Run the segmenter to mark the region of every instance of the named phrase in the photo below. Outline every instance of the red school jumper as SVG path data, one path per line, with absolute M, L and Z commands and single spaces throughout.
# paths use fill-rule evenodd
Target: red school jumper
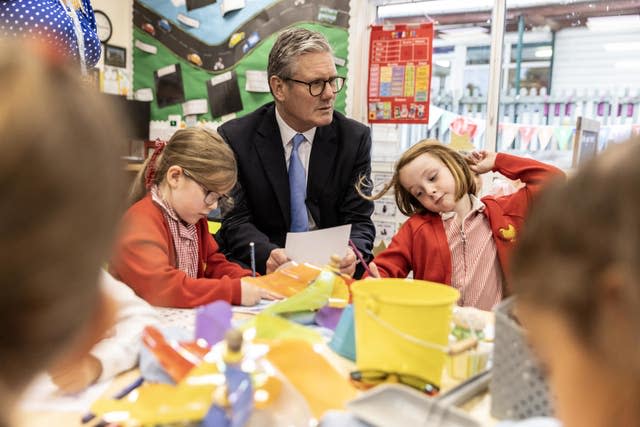
M 197 278 L 193 278 L 177 268 L 176 253 L 171 233 L 161 208 L 151 200 L 151 194 L 147 195 L 128 209 L 123 218 L 120 233 L 110 265 L 110 272 L 118 279 L 129 285 L 137 294 L 153 305 L 183 308 L 194 307 L 210 303 L 217 300 L 223 300 L 237 305 L 241 303 L 241 293 L 240 278 L 251 275 L 251 271 L 227 260 L 223 254 L 219 252 L 217 244 L 209 232 L 207 221 L 203 218 L 196 225 L 199 243 L 198 266 Z
M 452 272 L 451 255 L 443 221 L 438 213 L 413 214 L 401 227 L 390 243 L 389 247 L 375 257 L 374 261 L 379 270 L 381 277 L 392 277 L 405 278 L 412 269 L 415 279 L 426 280 L 450 285 Z M 544 184 L 556 177 L 565 176 L 561 170 L 553 166 L 534 160 L 498 152 L 493 170 L 510 179 L 520 179 L 526 186 L 512 194 L 499 197 L 489 195 L 481 199 L 486 206 L 484 213 L 488 218 L 496 246 L 499 260 L 504 276 L 508 277 L 510 256 L 532 200 Z

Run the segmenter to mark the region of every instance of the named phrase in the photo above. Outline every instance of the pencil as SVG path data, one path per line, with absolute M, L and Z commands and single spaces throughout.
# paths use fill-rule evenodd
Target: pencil
M 256 277 L 256 270 L 255 251 L 255 246 L 254 242 L 250 242 L 250 253 L 251 263 L 252 277 Z
M 364 259 L 362 254 L 357 248 L 354 243 L 350 238 L 349 241 L 349 246 L 351 247 L 359 261 L 363 266 L 365 270 L 370 277 L 375 277 Z
M 117 399 L 117 400 L 121 399 L 125 397 L 134 390 L 142 385 L 145 379 L 141 376 L 134 381 L 125 387 L 113 396 L 113 399 Z M 89 412 L 83 416 L 81 420 L 84 425 L 89 422 L 95 418 L 95 414 Z

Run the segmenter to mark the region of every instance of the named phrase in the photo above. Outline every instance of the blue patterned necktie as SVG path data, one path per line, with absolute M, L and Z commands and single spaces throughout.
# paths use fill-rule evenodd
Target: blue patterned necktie
M 290 203 L 291 207 L 291 222 L 290 231 L 294 232 L 307 231 L 309 227 L 308 215 L 305 203 L 306 195 L 306 178 L 304 168 L 298 152 L 299 145 L 305 140 L 304 135 L 297 133 L 292 140 L 292 149 L 289 162 Z

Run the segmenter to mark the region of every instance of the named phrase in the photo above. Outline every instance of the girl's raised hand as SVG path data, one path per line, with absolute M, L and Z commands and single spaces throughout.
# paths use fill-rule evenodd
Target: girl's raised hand
M 472 171 L 478 174 L 482 174 L 490 171 L 494 168 L 497 153 L 484 150 L 479 151 L 474 151 L 467 155 L 465 158 L 469 166 Z

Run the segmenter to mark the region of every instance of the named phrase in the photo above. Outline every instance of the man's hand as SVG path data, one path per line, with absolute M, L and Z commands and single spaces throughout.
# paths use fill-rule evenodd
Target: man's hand
M 346 255 L 340 260 L 339 268 L 341 273 L 348 275 L 352 277 L 355 271 L 357 260 L 356 256 L 353 250 L 348 246 Z
M 92 355 L 88 354 L 78 361 L 72 361 L 61 363 L 52 367 L 49 371 L 52 380 L 64 394 L 70 394 L 80 392 L 95 382 L 99 378 L 102 373 L 102 363 Z
M 266 263 L 266 273 L 268 274 L 274 272 L 280 265 L 284 264 L 290 260 L 286 254 L 285 250 L 282 248 L 277 248 L 272 250 L 268 259 Z

